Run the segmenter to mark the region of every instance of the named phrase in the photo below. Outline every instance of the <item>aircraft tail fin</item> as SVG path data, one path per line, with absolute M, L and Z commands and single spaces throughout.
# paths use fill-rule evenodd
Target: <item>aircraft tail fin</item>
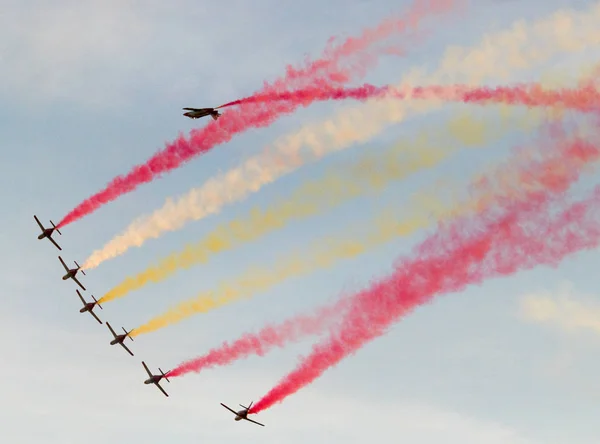
M 248 411 L 249 411 L 253 403 L 253 400 L 249 405 L 248 407 L 244 406 L 240 404 L 239 404 L 240 406 Z
M 59 235 L 63 235 L 62 234 L 58 228 L 56 226 L 52 220 L 50 220 L 50 222 L 54 228 L 58 233 Z
M 219 118 L 220 114 L 217 112 L 213 113 L 211 115 L 214 121 L 215 119 L 215 121 Z
M 166 381 L 170 383 L 170 382 L 167 375 L 168 375 L 168 371 L 166 375 L 162 370 L 162 369 L 159 368 L 159 370 L 163 376 Z
M 85 271 L 81 269 L 81 266 L 76 262 L 78 261 L 74 261 L 74 262 L 79 270 L 80 270 L 83 275 L 86 275 Z
M 91 296 L 94 301 L 95 301 L 97 306 L 101 309 L 103 309 L 103 308 L 98 302 L 96 298 L 92 295 Z
M 133 341 L 133 339 L 130 335 L 130 334 L 132 330 L 131 329 L 128 333 L 127 329 L 126 331 L 124 327 L 122 327 L 122 328 L 125 333 L 127 337 Z

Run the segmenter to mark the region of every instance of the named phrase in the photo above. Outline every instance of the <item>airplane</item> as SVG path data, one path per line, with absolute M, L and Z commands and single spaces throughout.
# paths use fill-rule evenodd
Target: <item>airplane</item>
M 241 410 L 237 412 L 232 409 L 224 404 L 222 402 L 221 405 L 236 415 L 235 420 L 235 421 L 239 421 L 242 419 L 246 420 L 264 427 L 264 424 L 259 423 L 247 417 L 249 411 L 253 403 L 253 400 L 248 407 L 246 407 L 240 404 L 240 406 L 244 408 L 244 410 Z
M 159 367 L 159 370 L 161 374 L 159 375 L 153 375 L 149 370 L 147 366 L 143 360 L 142 363 L 146 371 L 150 377 L 146 381 L 145 379 L 144 384 L 155 384 L 161 391 L 164 395 L 168 397 L 169 396 L 165 391 L 160 385 L 159 383 L 162 378 L 164 378 L 167 382 L 171 383 L 170 382 L 167 376 L 169 372 L 168 371 L 166 375 Z
M 54 231 L 57 231 L 59 235 L 63 235 L 62 234 L 56 227 L 54 223 L 50 220 L 51 225 L 52 224 L 53 228 L 45 228 L 41 223 L 37 217 L 38 216 L 34 215 L 34 218 L 41 229 L 43 233 L 39 235 L 38 238 L 40 240 L 44 238 L 48 238 L 58 249 L 62 251 L 62 248 L 57 244 L 55 240 L 51 237 Z
M 94 302 L 86 302 L 80 293 L 78 289 L 76 289 L 76 291 L 79 297 L 83 303 L 84 307 L 80 309 L 80 313 L 88 312 L 101 324 L 103 323 L 97 316 L 93 311 L 94 306 L 97 305 L 101 309 L 103 309 L 101 305 L 98 302 L 93 295 L 91 296 L 94 300 Z
M 206 116 L 210 115 L 215 121 L 222 115 L 214 108 L 183 108 L 183 110 L 190 111 L 183 114 L 183 115 L 192 119 L 197 119 Z
M 73 269 L 69 269 L 66 265 L 62 258 L 59 255 L 58 257 L 63 266 L 67 272 L 62 278 L 62 280 L 65 280 L 70 278 L 73 280 L 85 291 L 86 289 L 77 279 L 75 276 L 80 269 L 81 268 L 78 263 L 74 261 L 77 266 L 77 268 Z M 85 273 L 82 269 L 81 272 L 84 276 L 86 274 Z
M 117 335 L 108 322 L 106 324 L 111 332 L 113 334 L 114 338 L 110 343 L 110 345 L 120 344 L 131 356 L 135 355 L 128 349 L 124 343 L 124 341 L 128 336 L 133 342 L 133 338 L 130 335 L 131 331 L 127 332 L 123 327 L 123 329 L 125 333 L 123 334 Z

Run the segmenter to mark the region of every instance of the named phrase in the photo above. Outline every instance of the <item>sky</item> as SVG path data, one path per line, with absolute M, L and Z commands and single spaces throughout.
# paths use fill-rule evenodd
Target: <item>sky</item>
M 168 399 L 144 383 L 142 360 L 165 371 L 226 341 L 365 287 L 374 278 L 390 273 L 395 259 L 433 230 L 394 240 L 353 259 L 299 278 L 290 279 L 249 299 L 186 320 L 128 343 L 136 356 L 110 344 L 110 331 L 83 313 L 73 282 L 60 280 L 59 251 L 41 239 L 33 217 L 57 222 L 78 203 L 179 136 L 208 123 L 181 116 L 181 107 L 215 106 L 257 91 L 266 82 L 284 74 L 286 65 L 301 63 L 306 55 L 317 58 L 331 36 L 356 35 L 387 17 L 408 10 L 409 1 L 329 0 L 327 1 L 256 0 L 252 2 L 6 0 L 0 13 L 0 187 L 5 207 L 0 219 L 0 441 L 15 443 L 204 442 L 288 443 L 311 441 L 352 444 L 373 440 L 414 443 L 565 444 L 599 443 L 600 302 L 597 251 L 586 251 L 567 258 L 557 268 L 539 267 L 440 297 L 397 323 L 387 333 L 343 361 L 307 387 L 254 418 L 267 426 L 235 422 L 220 402 L 235 406 L 258 400 L 309 351 L 315 337 L 260 356 L 161 383 L 171 396 Z M 466 179 L 507 157 L 512 147 L 536 141 L 534 132 L 514 129 L 482 150 L 461 150 L 438 168 L 395 182 L 380 192 L 349 201 L 105 305 L 96 313 L 114 327 L 134 328 L 178 302 L 234 278 L 253 266 L 269 267 L 310 243 L 333 237 L 351 222 L 365 235 L 374 230 L 369 217 L 386 209 L 401 212 L 409 198 L 437 181 Z M 81 262 L 140 216 L 309 125 L 371 105 L 358 103 L 318 103 L 280 119 L 267 128 L 254 129 L 65 227 L 58 238 L 66 263 Z M 449 117 L 463 113 L 493 124 L 501 113 L 494 108 L 448 105 L 389 124 L 374 137 L 310 163 L 219 213 L 189 224 L 91 270 L 80 280 L 97 299 L 125 277 L 196 241 L 219 225 L 263 208 L 333 168 L 343 168 L 368 152 L 379 153 L 398 141 L 432 128 L 444 128 Z M 492 36 L 511 30 L 537 29 L 552 35 L 553 29 L 536 25 L 559 11 L 589 17 L 586 23 L 593 28 L 599 2 L 565 0 L 468 1 L 457 13 L 424 21 L 418 39 L 395 39 L 404 55 L 386 55 L 363 79 L 376 84 L 397 84 L 409 72 L 438 73 L 450 46 L 458 53 L 497 43 Z M 498 50 L 501 57 L 489 67 L 465 64 L 463 72 L 441 70 L 443 83 L 470 81 L 473 66 L 481 70 L 480 85 L 558 78 L 569 84 L 599 57 L 600 35 L 537 63 L 516 62 L 509 45 Z M 553 41 L 524 39 L 516 46 L 532 58 Z M 555 29 L 577 42 L 584 26 Z M 528 113 L 526 109 L 514 110 L 513 121 Z

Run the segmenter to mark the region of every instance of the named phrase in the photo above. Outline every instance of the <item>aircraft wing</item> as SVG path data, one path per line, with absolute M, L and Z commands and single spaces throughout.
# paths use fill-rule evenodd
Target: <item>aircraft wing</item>
M 61 257 L 62 256 L 58 256 L 59 259 L 64 268 L 68 273 L 69 271 L 69 269 Z
M 34 218 L 37 223 L 42 231 L 46 230 L 45 229 L 45 228 L 41 223 L 37 217 L 38 216 L 34 215 Z
M 247 418 L 242 418 L 248 421 L 264 427 L 264 424 L 259 423 L 253 420 L 246 417 Z
M 76 292 L 84 305 L 86 304 L 86 302 L 80 293 L 78 289 L 76 289 Z
M 183 110 L 194 111 L 200 111 L 200 109 L 194 108 L 182 108 Z
M 155 383 L 155 384 L 166 397 L 170 396 L 166 393 L 166 392 L 160 385 L 159 383 Z
M 235 414 L 237 417 L 237 412 L 225 405 L 225 404 L 222 403 L 220 404 L 231 412 Z
M 120 344 L 131 356 L 135 356 L 134 355 L 128 347 L 122 342 Z
M 144 361 L 142 361 L 142 363 L 146 371 L 151 378 L 153 376 L 149 369 L 148 368 Z
M 88 311 L 90 312 L 89 313 L 101 324 L 103 323 L 97 316 L 93 311 L 93 309 Z
M 107 324 L 106 324 L 111 332 L 116 339 L 117 336 L 110 324 L 107 321 Z
M 85 288 L 78 280 L 74 275 L 72 278 L 83 290 L 87 290 Z
M 58 249 L 62 251 L 62 249 L 51 236 L 48 236 L 48 238 Z

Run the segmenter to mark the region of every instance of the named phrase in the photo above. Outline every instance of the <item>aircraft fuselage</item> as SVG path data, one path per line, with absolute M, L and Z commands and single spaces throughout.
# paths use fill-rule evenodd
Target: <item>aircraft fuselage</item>
M 47 237 L 51 237 L 52 232 L 53 234 L 54 229 L 45 229 L 42 234 L 41 233 L 38 237 L 40 240 Z
M 63 280 L 67 280 L 67 279 L 75 277 L 78 271 L 78 269 L 70 269 L 62 278 Z
M 110 345 L 114 345 L 119 343 L 123 343 L 125 336 L 124 335 L 120 335 L 118 336 L 110 342 Z
M 219 116 L 220 118 L 220 113 L 213 108 L 203 108 L 199 109 L 193 109 L 183 114 L 183 115 L 192 119 L 196 119 L 204 117 L 209 115 L 215 120 L 217 120 Z
M 208 112 L 188 112 L 183 115 L 192 119 L 196 119 L 210 115 L 210 113 Z
M 162 375 L 154 375 L 143 382 L 145 383 L 143 384 L 152 384 L 157 383 L 162 379 Z
M 84 307 L 80 309 L 80 313 L 86 312 L 87 311 L 91 311 L 93 308 L 95 304 L 96 303 L 86 303 Z

